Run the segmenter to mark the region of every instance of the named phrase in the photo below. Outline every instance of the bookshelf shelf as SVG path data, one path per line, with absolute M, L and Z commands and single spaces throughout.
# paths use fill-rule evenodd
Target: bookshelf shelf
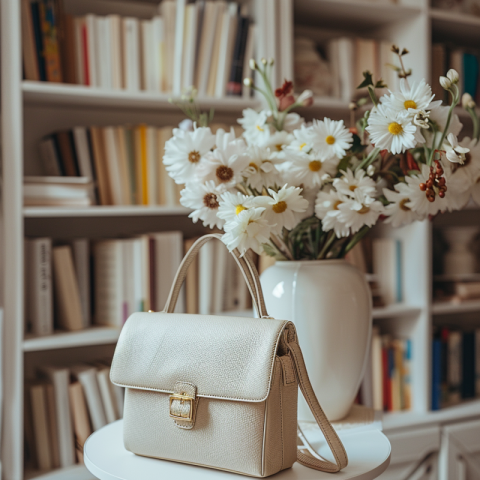
M 480 300 L 470 301 L 466 301 L 458 304 L 450 302 L 434 302 L 432 306 L 432 313 L 435 315 L 443 315 L 459 313 L 474 312 L 480 312 Z
M 62 106 L 103 107 L 117 109 L 126 109 L 149 110 L 178 111 L 178 107 L 169 102 L 170 94 L 156 94 L 144 91 L 136 92 L 131 92 L 123 90 L 113 90 L 75 85 L 45 82 L 23 81 L 22 86 L 23 100 L 25 104 L 37 104 Z M 260 105 L 259 101 L 254 99 L 246 99 L 238 97 L 211 98 L 207 97 L 197 97 L 198 104 L 203 108 L 212 107 L 215 111 L 228 112 L 239 112 L 245 108 L 255 108 Z
M 57 332 L 52 335 L 40 337 L 27 337 L 23 343 L 23 348 L 24 352 L 28 352 L 75 347 L 91 345 L 99 345 L 115 343 L 118 339 L 120 333 L 120 329 L 113 327 L 93 327 L 76 332 Z
M 446 422 L 457 421 L 473 417 L 478 417 L 480 414 L 480 398 L 475 400 L 467 401 L 463 403 L 435 411 L 430 411 L 425 413 L 413 412 L 400 412 L 384 413 L 383 420 L 383 425 L 384 429 L 406 428 L 416 426 L 431 424 L 441 424 Z
M 310 24 L 314 23 L 320 19 L 322 23 L 326 24 L 333 22 L 340 24 L 344 27 L 352 26 L 364 29 L 381 26 L 387 23 L 397 22 L 401 20 L 410 18 L 421 13 L 421 8 L 404 5 L 382 4 L 367 1 L 345 0 L 296 0 L 294 10 L 296 19 L 299 23 Z
M 144 216 L 169 216 L 188 215 L 192 210 L 181 206 L 93 206 L 89 207 L 70 208 L 68 207 L 28 207 L 23 209 L 24 218 L 42 218 L 65 217 L 99 217 Z
M 373 309 L 372 314 L 373 319 L 382 319 L 399 317 L 406 316 L 415 316 L 421 313 L 422 309 L 420 307 L 416 307 L 403 304 L 394 304 L 384 307 L 378 307 Z
M 461 13 L 453 12 L 448 10 L 434 9 L 430 9 L 430 17 L 432 21 L 432 29 L 434 34 L 441 34 L 444 38 L 448 38 L 460 42 L 466 42 L 470 44 L 476 44 L 480 38 L 480 17 Z
M 94 480 L 94 478 L 84 465 L 76 465 L 72 467 L 58 469 L 48 472 L 39 472 L 37 471 L 25 472 L 25 480 L 64 480 L 66 477 L 70 480 Z

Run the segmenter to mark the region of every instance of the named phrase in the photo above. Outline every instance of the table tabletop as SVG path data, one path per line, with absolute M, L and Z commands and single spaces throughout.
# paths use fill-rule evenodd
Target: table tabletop
M 119 420 L 99 430 L 91 435 L 86 442 L 84 448 L 84 459 L 87 469 L 96 477 L 101 480 L 157 480 L 177 478 L 187 478 L 191 480 L 238 480 L 240 475 L 232 473 L 173 462 L 138 456 L 126 450 L 123 443 L 123 421 Z M 377 430 L 339 433 L 349 458 L 349 463 L 347 467 L 333 476 L 331 473 L 320 472 L 295 463 L 293 467 L 276 474 L 274 478 L 284 480 L 321 480 L 325 479 L 336 480 L 371 480 L 377 478 L 389 466 L 391 450 L 389 441 L 381 431 Z M 313 446 L 325 458 L 334 460 L 325 441 L 307 436 Z

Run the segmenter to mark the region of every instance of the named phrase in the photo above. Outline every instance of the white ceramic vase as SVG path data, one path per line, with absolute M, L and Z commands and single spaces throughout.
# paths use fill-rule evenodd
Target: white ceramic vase
M 370 288 L 363 274 L 344 260 L 334 260 L 304 261 L 281 261 L 268 269 L 260 276 L 268 313 L 274 318 L 290 320 L 295 323 L 311 382 L 321 405 L 329 419 L 333 421 L 345 417 L 351 408 L 364 373 L 370 342 L 372 325 Z M 299 395 L 299 420 L 314 421 L 313 417 L 303 397 Z
M 472 274 L 476 272 L 476 255 L 471 249 L 474 238 L 480 229 L 476 226 L 467 226 L 465 227 L 453 227 L 444 229 L 443 232 L 445 238 L 449 245 L 449 251 L 445 254 L 444 261 L 444 273 L 449 275 L 464 274 Z

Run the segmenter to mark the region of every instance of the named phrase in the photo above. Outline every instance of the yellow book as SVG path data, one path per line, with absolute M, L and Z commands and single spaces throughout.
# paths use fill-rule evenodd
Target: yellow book
M 147 162 L 146 139 L 146 125 L 141 125 L 135 128 L 134 138 L 135 148 L 135 166 L 136 188 L 136 205 L 148 205 L 148 184 L 146 174 L 147 176 Z

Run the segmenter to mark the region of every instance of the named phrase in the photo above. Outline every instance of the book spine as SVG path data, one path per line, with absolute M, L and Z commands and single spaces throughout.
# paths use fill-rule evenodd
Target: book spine
M 440 339 L 434 339 L 432 346 L 432 385 L 431 402 L 431 406 L 432 410 L 439 410 L 441 405 L 441 350 L 442 348 Z
M 41 22 L 41 26 L 43 41 L 43 53 L 45 65 L 46 80 L 52 82 L 62 82 L 62 74 L 60 56 L 60 52 L 57 34 L 57 22 L 55 12 L 54 0 L 45 0 L 40 4 Z
M 463 332 L 462 339 L 462 382 L 461 387 L 462 399 L 467 399 L 475 397 L 475 358 L 474 354 L 475 344 L 475 337 L 473 332 Z
M 243 76 L 244 60 L 248 34 L 249 30 L 249 19 L 246 17 L 239 17 L 238 20 L 237 31 L 237 35 L 235 43 L 229 81 L 227 85 L 227 94 L 233 96 L 241 96 L 243 84 Z
M 41 25 L 41 17 L 40 13 L 41 5 L 39 1 L 35 1 L 31 3 L 31 13 L 32 15 L 36 52 L 39 70 L 39 76 L 41 81 L 47 81 L 46 73 L 45 64 L 45 59 L 43 53 L 43 43 Z
M 475 363 L 476 383 L 476 396 L 480 398 L 480 329 L 475 330 Z

